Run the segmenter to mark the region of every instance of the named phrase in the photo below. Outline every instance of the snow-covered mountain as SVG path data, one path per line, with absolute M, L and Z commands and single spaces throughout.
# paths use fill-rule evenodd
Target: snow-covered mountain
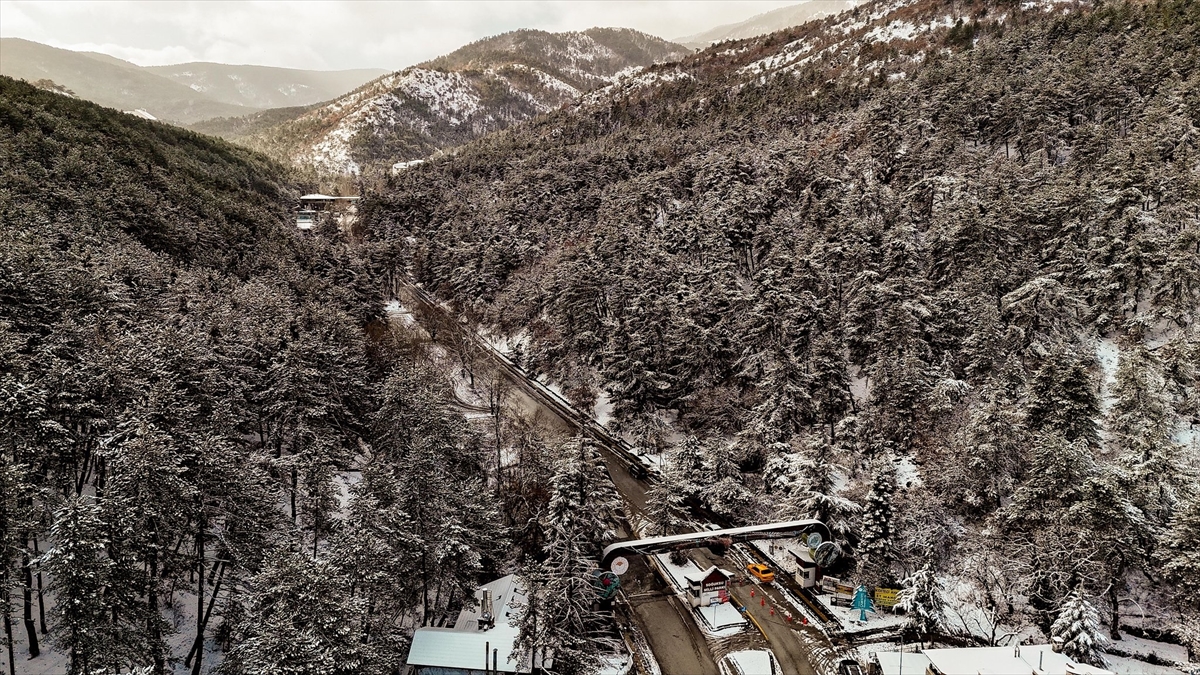
M 481 40 L 435 60 L 384 76 L 301 116 L 239 140 L 245 144 L 292 163 L 325 174 L 354 173 L 366 166 L 387 167 L 399 162 L 418 159 L 575 101 L 581 94 L 610 84 L 615 76 L 659 62 L 680 58 L 688 52 L 681 46 L 630 29 L 596 28 L 581 32 L 554 33 L 532 30 L 521 30 Z
M 849 9 L 766 35 L 727 41 L 674 63 L 669 63 L 618 75 L 610 86 L 590 92 L 579 103 L 607 105 L 613 98 L 654 96 L 657 89 L 680 80 L 696 79 L 699 73 L 718 71 L 736 73 L 724 76 L 731 93 L 742 88 L 762 85 L 784 74 L 814 84 L 813 96 L 819 89 L 843 87 L 864 90 L 879 84 L 907 78 L 928 57 L 972 48 L 976 36 L 986 29 L 1015 25 L 1049 14 L 1066 14 L 1092 4 L 1087 0 L 1028 0 L 1011 13 L 985 3 L 976 5 L 949 0 L 885 0 L 853 5 Z
M 861 3 L 854 0 L 808 0 L 798 4 L 785 7 L 757 15 L 741 22 L 723 25 L 692 35 L 676 38 L 675 41 L 689 47 L 702 48 L 724 40 L 749 38 L 782 30 L 819 18 L 836 14 Z

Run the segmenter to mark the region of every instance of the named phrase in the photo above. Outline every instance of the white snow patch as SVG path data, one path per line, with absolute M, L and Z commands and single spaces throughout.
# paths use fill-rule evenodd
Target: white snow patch
M 157 118 L 145 110 L 143 109 L 137 109 L 133 110 L 129 110 L 123 111 L 127 114 L 144 119 L 151 120 L 157 120 Z
M 894 21 L 884 26 L 877 26 L 866 33 L 864 37 L 868 40 L 886 42 L 895 39 L 911 40 L 917 33 L 918 27 L 906 21 Z
M 901 487 L 908 488 L 920 487 L 923 483 L 919 469 L 913 462 L 911 457 L 905 456 L 899 459 L 896 463 L 896 474 L 898 483 Z
M 1100 405 L 1102 415 L 1106 414 L 1115 402 L 1115 397 L 1111 394 L 1116 382 L 1116 374 L 1119 363 L 1120 351 L 1114 339 L 1110 338 L 1102 338 L 1096 344 L 1096 356 L 1101 372 L 1101 398 Z

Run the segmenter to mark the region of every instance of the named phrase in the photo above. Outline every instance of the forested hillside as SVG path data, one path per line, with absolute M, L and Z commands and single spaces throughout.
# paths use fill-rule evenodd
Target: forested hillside
M 644 447 L 665 452 L 664 481 L 735 521 L 813 515 L 831 523 L 858 564 L 854 579 L 895 584 L 929 562 L 938 575 L 959 579 L 954 592 L 998 625 L 1048 629 L 1064 599 L 1075 589 L 1099 605 L 1114 628 L 1131 595 L 1181 636 L 1196 626 L 1200 583 L 1200 485 L 1197 481 L 1197 367 L 1200 363 L 1200 5 L 1186 1 L 1107 2 L 1094 10 L 1074 4 L 926 0 L 910 3 L 870 3 L 849 14 L 767 37 L 724 44 L 586 97 L 584 103 L 490 136 L 401 175 L 362 209 L 376 248 L 464 313 L 522 343 L 521 358 L 586 406 L 607 396 L 621 427 Z M 665 502 L 656 516 L 668 527 L 682 518 Z
M 444 379 L 432 374 L 382 330 L 382 299 L 368 265 L 333 232 L 326 237 L 298 237 L 288 213 L 300 188 L 277 163 L 226 143 L 0 78 L 0 444 L 0 576 L 5 628 L 4 672 L 78 673 L 185 670 L 208 673 L 223 654 L 222 672 L 393 672 L 402 664 L 410 629 L 452 602 L 459 588 L 472 588 L 500 548 L 491 498 L 478 478 L 478 440 L 457 414 L 444 409 Z

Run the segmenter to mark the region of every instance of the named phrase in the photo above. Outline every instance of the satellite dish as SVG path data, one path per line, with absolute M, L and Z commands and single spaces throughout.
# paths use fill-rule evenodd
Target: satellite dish
M 623 557 L 617 557 L 612 562 L 610 567 L 612 572 L 619 576 L 627 572 L 629 568 L 629 563 L 627 559 Z
M 806 542 L 809 549 L 817 549 L 821 545 L 823 540 L 822 535 L 818 532 L 813 532 L 807 535 Z
M 842 554 L 841 547 L 836 543 L 829 540 L 818 545 L 813 554 L 814 563 L 823 568 L 827 568 L 835 564 Z

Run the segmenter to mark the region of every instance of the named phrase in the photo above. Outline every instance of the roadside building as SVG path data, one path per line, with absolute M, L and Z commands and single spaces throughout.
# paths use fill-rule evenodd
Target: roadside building
M 341 229 L 351 226 L 356 216 L 356 203 L 360 198 L 356 196 L 332 196 L 316 193 L 303 195 L 299 200 L 299 207 L 296 212 L 296 224 L 298 229 L 305 230 L 310 230 L 322 224 L 328 219 L 333 219 Z
M 684 576 L 687 583 L 687 596 L 692 607 L 703 607 L 728 602 L 729 598 L 728 583 L 734 573 L 713 566 L 705 570 L 691 573 Z
M 818 572 L 818 565 L 813 559 L 811 550 L 805 546 L 787 549 L 796 563 L 794 578 L 797 584 L 804 588 L 814 588 L 817 584 L 819 579 Z

